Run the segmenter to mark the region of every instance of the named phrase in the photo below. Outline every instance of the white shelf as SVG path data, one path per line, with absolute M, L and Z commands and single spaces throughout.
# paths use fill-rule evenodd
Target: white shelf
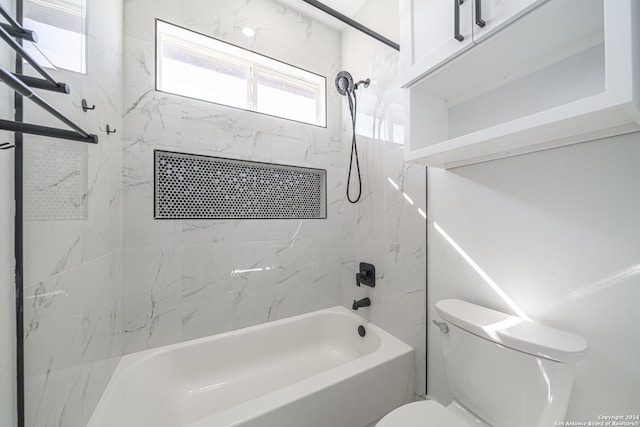
M 640 22 L 640 3 L 636 0 L 550 0 L 507 27 L 408 87 L 406 91 L 406 129 L 405 160 L 421 164 L 449 168 L 640 130 L 640 29 L 636 28 Z

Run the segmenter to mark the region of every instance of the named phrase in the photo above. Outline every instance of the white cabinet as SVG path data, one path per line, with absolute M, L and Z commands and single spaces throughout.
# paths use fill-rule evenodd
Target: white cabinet
M 545 0 L 400 0 L 400 25 L 402 76 L 403 86 L 409 85 L 417 79 L 470 48 L 476 43 L 490 35 L 500 28 L 517 18 Z
M 493 33 L 526 13 L 547 0 L 473 0 L 473 39 L 476 44 Z M 540 28 L 541 32 L 544 27 Z
M 400 0 L 400 41 L 401 49 L 400 53 L 403 85 L 415 80 L 425 72 L 454 57 L 473 45 L 471 19 L 472 15 L 471 4 L 472 0 L 467 0 L 461 5 L 458 0 Z M 458 34 L 458 39 L 455 38 L 456 28 L 454 23 L 459 23 Z M 456 16 L 456 8 L 459 12 L 460 16 Z
M 430 69 L 426 75 L 415 68 L 420 62 L 414 62 L 412 71 L 402 74 L 415 76 L 405 90 L 405 160 L 425 165 L 449 168 L 611 136 L 640 130 L 640 0 L 547 0 L 520 17 L 499 28 L 487 37 L 476 31 L 478 40 L 473 46 Z M 481 11 L 485 17 L 507 16 L 507 12 L 497 12 L 487 7 Z M 494 5 L 504 5 L 509 0 L 492 0 Z

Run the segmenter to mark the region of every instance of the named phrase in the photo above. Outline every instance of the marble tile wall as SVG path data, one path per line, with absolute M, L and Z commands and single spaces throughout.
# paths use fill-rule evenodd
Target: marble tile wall
M 16 396 L 16 374 L 15 359 L 16 349 L 14 273 L 14 248 L 13 244 L 14 222 L 13 152 L 9 150 L 0 150 L 0 413 L 7 422 L 14 422 L 15 418 Z M 2 132 L 0 141 L 5 142 L 13 141 L 13 137 L 7 133 Z M 10 121 L 13 117 L 3 114 L 9 109 L 2 108 L 0 117 Z M 5 93 L 4 90 L 0 95 L 0 99 Z
M 15 321 L 16 317 L 15 304 L 14 277 L 15 266 L 14 259 L 14 149 L 0 150 L 0 411 L 3 421 L 11 425 L 15 425 L 16 419 L 16 368 L 15 364 L 16 344 Z M 14 116 L 13 101 L 13 92 L 5 84 L 0 84 L 0 118 L 6 120 L 13 120 Z M 10 71 L 15 61 L 13 51 L 3 43 L 0 47 L 0 65 Z M 0 144 L 14 142 L 13 132 L 0 131 Z M 13 5 L 3 5 L 13 14 Z
M 201 0 L 125 0 L 125 8 L 123 193 L 124 243 L 123 270 L 124 352 L 128 353 L 230 330 L 340 304 L 340 263 L 342 252 L 342 218 L 345 154 L 345 147 L 341 140 L 340 99 L 331 88 L 340 64 L 341 34 L 337 31 L 317 23 L 275 1 Z M 327 77 L 328 87 L 327 128 L 317 127 L 155 91 L 155 60 L 154 43 L 156 18 L 235 44 Z M 153 220 L 153 149 L 161 149 L 327 169 L 328 218 L 315 220 Z M 255 29 L 256 37 L 248 38 L 241 32 L 245 26 Z
M 122 261 L 122 138 L 121 133 L 107 135 L 104 131 L 108 123 L 112 129 L 122 130 L 122 18 L 123 6 L 121 1 L 89 1 L 87 12 L 87 73 L 83 75 L 63 70 L 51 70 L 53 77 L 72 86 L 69 95 L 41 91 L 43 97 L 88 132 L 98 134 L 100 140 L 98 145 L 26 135 L 24 144 L 25 154 L 24 170 L 26 198 L 34 209 L 24 222 L 24 263 L 25 423 L 29 426 L 84 426 L 91 415 L 122 352 L 121 329 L 122 311 L 120 301 Z M 25 121 L 47 126 L 66 128 L 63 124 L 25 99 Z M 84 113 L 80 106 L 83 97 L 97 109 Z M 37 75 L 27 66 L 25 74 Z M 62 194 L 57 192 L 59 188 L 66 188 Z M 61 202 L 61 195 L 69 197 Z M 57 210 L 56 204 L 65 207 Z
M 415 394 L 417 398 L 425 396 L 426 378 L 426 168 L 403 162 L 403 95 L 398 76 L 398 52 L 354 30 L 349 29 L 343 33 L 342 58 L 343 68 L 351 73 L 356 81 L 371 78 L 369 88 L 360 87 L 357 92 L 358 100 L 357 129 L 358 149 L 362 175 L 362 199 L 356 204 L 345 203 L 343 231 L 345 238 L 345 247 L 342 262 L 342 303 L 349 308 L 355 299 L 369 297 L 372 302 L 371 308 L 360 308 L 359 313 L 412 346 L 415 351 Z M 367 0 L 355 19 L 368 24 L 393 40 L 398 40 L 397 2 L 391 5 L 383 0 Z M 359 267 L 359 262 L 367 262 L 376 265 L 376 287 L 355 287 L 355 273 Z M 352 134 L 347 102 L 343 99 L 343 141 L 350 141 Z M 357 178 L 351 187 L 351 195 L 356 194 Z

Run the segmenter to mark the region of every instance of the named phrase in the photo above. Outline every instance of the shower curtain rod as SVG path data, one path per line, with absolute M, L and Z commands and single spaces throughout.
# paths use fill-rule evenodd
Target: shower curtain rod
M 301 0 L 306 3 L 330 15 L 348 25 L 364 33 L 388 46 L 398 51 L 400 50 L 400 46 L 396 43 L 356 21 L 316 0 Z

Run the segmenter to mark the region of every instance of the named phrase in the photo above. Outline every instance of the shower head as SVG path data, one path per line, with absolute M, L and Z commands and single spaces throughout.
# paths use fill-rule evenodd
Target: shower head
M 351 92 L 355 91 L 355 86 L 353 78 L 349 72 L 345 71 L 340 71 L 337 75 L 335 81 L 336 88 L 339 94 L 344 96 Z
M 336 88 L 339 94 L 344 96 L 350 93 L 354 93 L 360 85 L 364 85 L 366 89 L 370 83 L 370 79 L 362 80 L 355 83 L 350 73 L 346 71 L 340 71 L 337 75 L 335 81 Z

